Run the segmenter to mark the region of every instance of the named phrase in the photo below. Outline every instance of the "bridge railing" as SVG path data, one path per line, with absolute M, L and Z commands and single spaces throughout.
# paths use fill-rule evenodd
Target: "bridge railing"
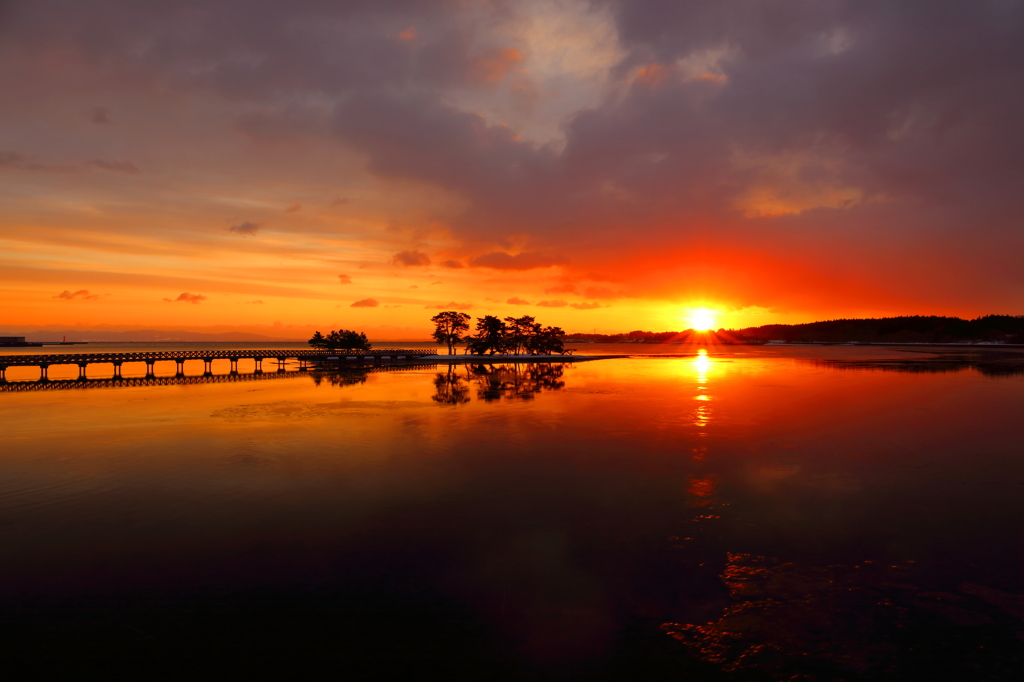
M 358 350 L 286 349 L 256 350 L 189 350 L 107 353 L 26 354 L 10 355 L 0 355 L 0 367 L 75 364 L 143 362 L 228 359 L 284 359 L 293 358 L 303 360 L 354 357 L 358 358 L 403 357 L 408 359 L 438 355 L 436 349 L 404 349 L 390 348 L 365 351 Z

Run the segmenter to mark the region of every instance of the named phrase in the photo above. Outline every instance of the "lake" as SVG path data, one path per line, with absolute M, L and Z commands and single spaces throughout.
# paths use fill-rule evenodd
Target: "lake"
M 0 390 L 0 654 L 5 663 L 80 672 L 91 669 L 151 678 L 201 674 L 309 674 L 318 669 L 363 680 L 391 675 L 498 680 L 641 679 L 660 674 L 695 680 L 1019 679 L 1022 670 L 1022 593 L 1024 578 L 1024 349 L 579 345 L 580 353 L 627 353 L 631 358 L 549 364 L 426 366 L 274 373 L 224 380 L 173 381 L 173 362 L 156 366 L 165 383 L 104 382 L 112 371 L 90 366 L 90 380 L 34 384 L 36 368 L 12 368 Z M 166 344 L 95 344 L 69 347 L 73 352 L 171 348 Z M 50 379 L 72 379 L 78 368 L 52 367 Z M 145 375 L 145 365 L 124 365 L 125 377 Z

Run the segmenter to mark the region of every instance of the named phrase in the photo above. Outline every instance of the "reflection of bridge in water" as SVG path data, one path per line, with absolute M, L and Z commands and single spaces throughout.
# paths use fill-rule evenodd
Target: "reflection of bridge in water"
M 41 379 L 48 379 L 48 368 L 53 365 L 78 365 L 80 378 L 86 378 L 86 367 L 91 364 L 111 364 L 114 368 L 114 379 L 120 379 L 122 365 L 126 363 L 146 363 L 146 377 L 155 377 L 155 362 L 174 361 L 177 367 L 176 376 L 184 376 L 184 362 L 188 360 L 202 360 L 205 364 L 205 376 L 212 376 L 212 362 L 216 359 L 226 359 L 231 362 L 231 374 L 237 374 L 237 362 L 242 359 L 253 360 L 256 366 L 256 374 L 262 372 L 262 360 L 267 359 L 278 360 L 278 370 L 282 370 L 287 359 L 296 359 L 303 370 L 308 364 L 328 361 L 356 364 L 414 360 L 436 356 L 436 349 L 381 349 L 369 351 L 335 351 L 308 349 L 296 350 L 275 349 L 271 350 L 185 350 L 119 353 L 80 353 L 0 355 L 0 381 L 6 380 L 6 370 L 10 367 L 39 367 Z
M 318 385 L 326 381 L 329 385 L 347 385 L 364 381 L 367 375 L 373 373 L 425 369 L 433 369 L 437 365 L 425 364 L 410 364 L 406 365 L 382 365 L 362 367 L 353 367 L 338 371 L 305 370 L 246 373 L 192 375 L 125 377 L 118 376 L 100 379 L 83 378 L 60 380 L 41 379 L 33 381 L 0 381 L 0 392 L 58 391 L 97 388 L 146 387 L 263 381 L 301 377 L 309 377 Z

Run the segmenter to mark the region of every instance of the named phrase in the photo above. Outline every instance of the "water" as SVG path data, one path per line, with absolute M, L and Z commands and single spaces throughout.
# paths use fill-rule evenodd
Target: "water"
M 0 648 L 6 661 L 172 676 L 210 670 L 291 673 L 324 665 L 360 678 L 395 673 L 469 679 L 633 679 L 669 674 L 698 680 L 765 679 L 1018 679 L 1021 668 L 1022 537 L 1024 356 L 1011 350 L 808 347 L 788 348 L 579 345 L 587 352 L 662 355 L 549 365 L 428 367 L 329 374 L 292 371 L 227 382 L 108 387 L 98 366 L 95 390 L 61 390 L 57 380 L 44 390 L 10 391 L 16 380 L 35 380 L 37 369 L 10 369 L 8 390 L 0 393 Z

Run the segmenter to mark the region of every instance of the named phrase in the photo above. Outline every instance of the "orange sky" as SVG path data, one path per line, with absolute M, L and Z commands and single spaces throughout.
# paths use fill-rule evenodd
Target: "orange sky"
M 691 309 L 711 308 L 724 328 L 844 317 L 910 314 L 980 315 L 1024 312 L 1020 230 L 1024 96 L 1020 8 L 953 2 L 920 16 L 842 2 L 815 8 L 766 4 L 759 11 L 739 12 L 731 1 L 671 7 L 651 2 L 398 2 L 384 6 L 304 0 L 292 3 L 177 0 L 149 8 L 118 1 L 99 4 L 12 2 L 0 22 L 0 331 L 67 326 L 252 331 L 282 338 L 304 338 L 312 327 L 348 327 L 382 338 L 425 338 L 436 310 L 453 308 L 479 315 L 529 315 L 572 331 L 665 330 L 687 328 Z

